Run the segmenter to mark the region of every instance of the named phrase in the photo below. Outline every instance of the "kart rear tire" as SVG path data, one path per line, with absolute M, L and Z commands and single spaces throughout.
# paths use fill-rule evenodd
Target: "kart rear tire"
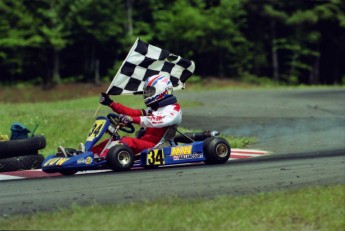
M 63 175 L 68 176 L 76 174 L 78 171 L 76 170 L 59 170 L 58 172 Z
M 205 140 L 203 145 L 203 149 L 204 155 L 206 160 L 204 162 L 207 164 L 222 164 L 228 161 L 229 157 L 230 159 L 231 149 L 229 142 L 223 138 L 219 137 L 210 137 Z
M 8 158 L 0 159 L 0 172 L 8 172 L 21 170 L 40 169 L 42 164 L 44 160 L 44 156 L 40 154 L 35 154 L 37 155 L 30 155 L 14 157 Z
M 114 171 L 119 172 L 123 171 L 127 171 L 131 169 L 134 163 L 134 154 L 133 152 L 128 146 L 124 145 L 116 145 L 113 147 L 109 149 L 111 150 L 108 151 L 106 159 L 107 159 L 108 166 Z
M 35 137 L 31 137 L 24 139 L 13 140 L 3 141 L 0 142 L 0 159 L 8 158 L 12 157 L 21 156 L 25 156 L 29 155 L 38 154 L 38 150 L 41 149 L 45 148 L 46 144 L 46 140 L 44 136 L 33 136 Z

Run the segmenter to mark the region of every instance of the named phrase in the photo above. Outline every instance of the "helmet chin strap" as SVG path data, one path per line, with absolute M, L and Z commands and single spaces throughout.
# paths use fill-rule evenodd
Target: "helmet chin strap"
M 158 102 L 154 103 L 151 105 L 149 106 L 154 110 L 156 110 L 161 107 L 177 103 L 177 100 L 175 96 L 172 95 Z

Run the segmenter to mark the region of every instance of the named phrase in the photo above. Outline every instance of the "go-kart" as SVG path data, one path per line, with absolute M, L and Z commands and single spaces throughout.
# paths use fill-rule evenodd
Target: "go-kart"
M 177 127 L 170 127 L 163 138 L 162 142 L 160 142 L 153 148 L 144 150 L 140 153 L 136 154 L 127 146 L 120 143 L 110 148 L 105 158 L 97 156 L 90 150 L 106 133 L 110 134 L 111 138 L 104 148 L 102 152 L 106 150 L 112 140 L 120 140 L 119 130 L 129 133 L 134 133 L 135 129 L 131 123 L 123 124 L 119 122 L 119 115 L 111 113 L 105 117 L 101 116 L 97 118 L 88 135 L 85 144 L 85 152 L 79 154 L 76 150 L 74 154 L 68 157 L 62 156 L 60 152 L 47 157 L 42 164 L 42 171 L 49 173 L 53 173 L 58 172 L 64 175 L 72 175 L 79 171 L 102 169 L 111 169 L 114 171 L 126 171 L 131 169 L 135 163 L 139 166 L 146 168 L 155 168 L 165 165 L 173 165 L 197 162 L 204 162 L 207 164 L 220 164 L 224 163 L 230 158 L 231 148 L 229 144 L 224 138 L 218 137 L 214 134 L 192 136 L 188 134 L 184 134 L 178 131 L 180 134 L 176 136 Z

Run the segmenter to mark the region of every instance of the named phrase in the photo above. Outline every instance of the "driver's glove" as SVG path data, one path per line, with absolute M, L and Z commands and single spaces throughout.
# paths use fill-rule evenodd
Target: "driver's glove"
M 99 102 L 104 105 L 109 106 L 113 101 L 109 96 L 107 93 L 102 92 L 101 91 L 100 96 Z
M 133 122 L 133 118 L 131 116 L 120 114 L 119 117 L 119 122 L 125 125 L 127 125 L 129 123 Z

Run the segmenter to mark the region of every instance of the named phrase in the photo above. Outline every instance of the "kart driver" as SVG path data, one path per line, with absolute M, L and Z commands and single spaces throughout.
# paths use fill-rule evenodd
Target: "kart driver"
M 115 112 L 119 114 L 119 122 L 125 125 L 130 122 L 140 125 L 144 130 L 144 134 L 137 138 L 131 137 L 123 137 L 118 141 L 113 141 L 108 145 L 106 150 L 102 151 L 110 139 L 107 139 L 90 149 L 96 155 L 102 157 L 106 157 L 108 150 L 115 145 L 119 143 L 125 144 L 133 150 L 134 154 L 140 153 L 144 149 L 152 148 L 160 142 L 169 126 L 180 124 L 182 119 L 182 113 L 176 98 L 173 94 L 173 87 L 169 78 L 161 75 L 155 75 L 148 78 L 144 84 L 143 93 L 144 101 L 147 107 L 146 109 L 133 109 L 113 101 L 108 94 L 101 92 L 99 102 L 103 105 L 108 106 Z M 77 154 L 76 150 L 59 146 L 58 151 L 66 157 Z M 85 152 L 84 144 L 81 143 L 79 147 L 79 153 Z M 71 149 L 73 153 L 70 152 Z
M 105 93 L 101 92 L 99 102 L 103 105 L 108 106 L 116 113 L 120 114 L 119 122 L 125 124 L 131 122 L 139 125 L 145 129 L 144 133 L 140 138 L 128 137 L 123 137 L 118 141 L 111 142 L 107 148 L 107 150 L 101 153 L 108 140 L 106 140 L 95 146 L 90 150 L 94 153 L 104 157 L 106 156 L 107 152 L 110 148 L 118 143 L 124 144 L 131 148 L 135 154 L 140 153 L 142 150 L 154 147 L 161 140 L 169 126 L 180 124 L 182 120 L 182 112 L 176 98 L 173 94 L 173 87 L 169 78 L 161 75 L 155 75 L 148 78 L 144 84 L 143 91 L 144 102 L 148 108 L 144 109 L 133 109 L 125 106 L 110 99 L 109 95 Z

